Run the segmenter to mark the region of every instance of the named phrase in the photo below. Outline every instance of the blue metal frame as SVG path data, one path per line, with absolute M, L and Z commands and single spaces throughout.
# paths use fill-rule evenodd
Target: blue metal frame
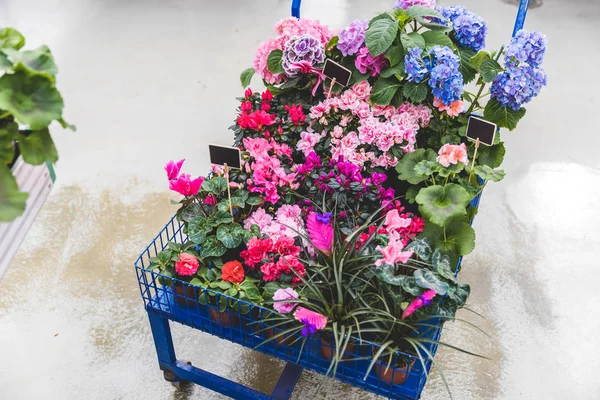
M 169 373 L 174 377 L 173 381 L 183 380 L 195 383 L 236 399 L 281 400 L 289 399 L 304 368 L 323 374 L 327 371 L 330 362 L 323 353 L 323 349 L 332 349 L 331 344 L 325 344 L 316 336 L 311 336 L 303 346 L 287 337 L 265 343 L 266 338 L 275 338 L 288 327 L 284 326 L 273 326 L 263 320 L 272 311 L 238 299 L 234 304 L 228 301 L 226 310 L 222 313 L 209 301 L 214 296 L 217 305 L 220 296 L 228 297 L 145 269 L 149 259 L 166 247 L 169 241 L 184 242 L 186 238 L 182 231 L 182 225 L 173 217 L 138 258 L 135 263 L 140 289 L 148 314 L 157 354 L 160 369 Z M 287 362 L 279 380 L 270 394 L 263 393 L 196 367 L 177 359 L 170 330 L 169 321 L 174 321 L 273 356 Z M 405 384 L 397 385 L 382 382 L 373 372 L 364 380 L 364 373 L 372 356 L 379 346 L 373 343 L 357 340 L 356 350 L 349 350 L 351 359 L 341 364 L 335 378 L 374 393 L 394 399 L 418 399 L 424 386 L 431 367 L 431 360 L 423 368 L 413 355 L 397 352 L 394 362 L 400 357 L 408 361 Z M 521 0 L 512 36 L 523 27 L 530 0 Z M 441 334 L 441 324 L 436 327 L 420 333 L 438 341 Z M 299 18 L 301 0 L 292 0 L 292 16 Z M 481 194 L 472 200 L 471 205 L 478 208 Z M 429 350 L 434 356 L 438 346 L 431 343 Z M 242 305 L 249 307 L 250 312 L 246 314 L 241 313 Z M 456 265 L 456 275 L 460 268 L 462 256 Z M 170 285 L 162 285 L 170 279 Z M 384 368 L 378 361 L 377 366 Z M 204 302 L 198 301 L 203 296 Z

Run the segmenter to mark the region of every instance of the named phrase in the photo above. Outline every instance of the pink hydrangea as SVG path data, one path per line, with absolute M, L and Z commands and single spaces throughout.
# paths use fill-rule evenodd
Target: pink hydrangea
M 444 144 L 438 153 L 437 162 L 438 162 L 445 167 L 448 167 L 452 164 L 456 165 L 459 161 L 465 165 L 468 165 L 468 155 L 466 145 L 463 143 L 459 145 Z
M 397 0 L 397 2 L 394 8 L 399 8 L 406 9 L 412 6 L 421 6 L 434 9 L 436 6 L 436 0 Z
M 270 39 L 260 44 L 256 51 L 253 63 L 253 67 L 257 74 L 261 76 L 268 84 L 276 84 L 281 83 L 284 77 L 284 74 L 277 74 L 275 75 L 270 72 L 267 67 L 267 62 L 269 54 L 274 50 L 283 50 L 283 46 L 285 42 L 285 38 L 279 37 L 280 38 Z
M 352 86 L 351 90 L 352 90 L 360 100 L 368 100 L 369 97 L 372 89 L 368 81 L 369 80 L 365 80 Z
M 367 47 L 362 47 L 357 54 L 355 61 L 355 67 L 363 74 L 369 73 L 372 77 L 378 76 L 383 68 L 387 64 L 387 60 L 383 54 L 373 57 L 368 51 Z

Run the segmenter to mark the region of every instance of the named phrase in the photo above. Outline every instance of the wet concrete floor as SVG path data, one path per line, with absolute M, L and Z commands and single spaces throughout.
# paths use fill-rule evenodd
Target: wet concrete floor
M 54 129 L 55 140 L 62 156 L 57 168 L 58 182 L 14 261 L 0 282 L 0 399 L 219 399 L 224 397 L 194 386 L 177 391 L 161 378 L 146 315 L 140 298 L 132 262 L 174 212 L 162 167 L 165 160 L 187 157 L 185 171 L 199 174 L 208 169 L 207 143 L 230 144 L 231 136 L 227 129 L 234 117 L 235 97 L 240 95 L 239 72 L 250 65 L 255 46 L 269 35 L 274 21 L 289 15 L 289 1 L 95 0 L 3 0 L 0 4 L 0 25 L 14 26 L 26 34 L 32 47 L 46 42 L 54 52 L 60 69 L 59 84 L 67 103 L 66 116 L 79 127 L 77 134 Z M 503 133 L 507 145 L 506 180 L 487 187 L 476 222 L 477 250 L 465 259 L 461 278 L 473 286 L 469 307 L 485 316 L 485 320 L 463 313 L 491 334 L 489 339 L 471 329 L 447 324 L 442 339 L 490 357 L 489 362 L 442 349 L 436 359 L 443 368 L 456 399 L 600 399 L 599 324 L 600 175 L 597 155 L 600 141 L 593 120 L 599 108 L 597 71 L 600 3 L 590 0 L 546 0 L 543 6 L 530 12 L 526 27 L 545 31 L 551 43 L 546 62 L 550 85 L 529 108 L 529 114 L 517 131 Z M 213 337 L 174 324 L 173 333 L 179 357 L 192 360 L 194 364 L 262 390 L 270 390 L 283 364 Z M 303 17 L 318 18 L 336 28 L 391 7 L 395 1 L 303 0 Z M 509 39 L 516 8 L 499 0 L 462 0 L 463 4 L 489 21 L 491 45 L 499 45 Z M 304 373 L 293 397 L 297 399 L 370 399 L 376 397 L 311 373 Z M 424 400 L 448 398 L 440 377 L 432 374 L 423 395 Z

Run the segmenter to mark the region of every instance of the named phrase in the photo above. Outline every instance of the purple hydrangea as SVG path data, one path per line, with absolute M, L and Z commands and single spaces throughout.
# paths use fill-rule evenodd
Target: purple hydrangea
M 514 110 L 520 109 L 540 93 L 542 87 L 547 85 L 547 78 L 545 72 L 540 68 L 536 68 L 523 64 L 518 66 L 514 66 L 505 71 L 494 80 L 491 87 L 491 98 L 497 99 L 503 107 L 509 107 Z
M 301 71 L 302 67 L 295 64 L 303 62 L 308 62 L 312 66 L 324 62 L 325 58 L 324 49 L 319 40 L 310 35 L 307 34 L 302 36 L 290 38 L 285 44 L 282 59 L 282 66 L 287 76 L 292 77 L 296 76 Z
M 459 70 L 460 60 L 458 56 L 448 47 L 436 46 L 431 49 L 430 53 L 432 57 L 432 68 L 430 74 L 429 85 L 432 89 L 433 95 L 441 100 L 445 105 L 449 106 L 454 102 L 460 100 L 461 96 L 464 91 L 464 84 L 463 77 Z
M 373 57 L 369 52 L 366 46 L 359 49 L 355 61 L 355 67 L 363 74 L 369 73 L 372 77 L 378 76 L 383 68 L 387 64 L 387 60 L 383 54 Z
M 397 2 L 393 9 L 395 9 L 399 8 L 406 9 L 412 6 L 421 6 L 430 8 L 434 9 L 436 6 L 436 0 L 397 0 Z
M 337 46 L 344 56 L 352 55 L 356 54 L 364 42 L 365 38 L 365 33 L 368 27 L 369 22 L 366 20 L 356 20 L 351 23 L 349 27 L 342 30 L 339 34 L 339 40 Z
M 507 47 L 505 54 L 505 62 L 508 66 L 517 64 L 515 62 L 526 63 L 533 67 L 539 67 L 542 63 L 545 55 L 547 43 L 547 39 L 545 35 L 538 31 L 529 32 L 523 29 L 518 31 Z
M 407 55 L 405 55 L 405 70 L 407 74 L 407 80 L 411 82 L 420 83 L 426 76 L 429 72 L 428 66 L 422 57 L 422 49 L 418 47 L 414 47 L 409 49 Z
M 461 6 L 457 5 L 448 7 L 438 7 L 437 9 L 443 16 L 449 20 L 454 31 L 454 36 L 461 46 L 478 51 L 485 47 L 485 41 L 487 33 L 487 26 L 484 20 L 479 16 L 469 11 Z

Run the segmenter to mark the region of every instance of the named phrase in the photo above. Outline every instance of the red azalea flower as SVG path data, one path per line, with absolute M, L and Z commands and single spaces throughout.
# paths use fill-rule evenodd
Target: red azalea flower
M 247 88 L 245 92 L 245 97 L 248 98 L 252 96 L 253 92 L 251 89 L 252 88 Z
M 300 123 L 304 123 L 306 117 L 304 113 L 301 105 L 294 105 L 290 106 L 286 105 L 285 104 L 284 109 L 288 111 L 290 118 L 291 122 L 295 125 L 299 125 Z
M 262 100 L 266 102 L 268 102 L 272 101 L 273 97 L 273 96 L 269 89 L 266 89 L 262 94 Z
M 266 126 L 270 126 L 274 124 L 276 119 L 276 115 L 268 113 L 262 110 L 255 110 L 250 116 L 248 123 L 248 128 L 259 131 L 263 129 Z
M 252 103 L 249 101 L 245 101 L 241 103 L 241 110 L 245 112 L 253 111 L 252 110 Z
M 247 129 L 252 118 L 251 115 L 250 115 L 245 112 L 243 112 L 238 116 L 237 123 L 242 129 Z
M 261 109 L 266 112 L 270 111 L 270 109 L 271 107 L 269 103 L 263 102 L 261 104 Z
M 271 251 L 272 247 L 272 239 L 261 239 L 256 237 L 252 237 L 249 241 L 247 245 L 247 250 L 242 251 L 240 255 L 244 260 L 245 264 L 252 269 L 256 268 L 257 264 L 261 263 L 267 255 L 267 253 Z
M 287 255 L 298 256 L 300 252 L 300 247 L 293 244 L 295 243 L 294 239 L 286 236 L 281 236 L 273 246 L 273 252 L 282 255 Z

